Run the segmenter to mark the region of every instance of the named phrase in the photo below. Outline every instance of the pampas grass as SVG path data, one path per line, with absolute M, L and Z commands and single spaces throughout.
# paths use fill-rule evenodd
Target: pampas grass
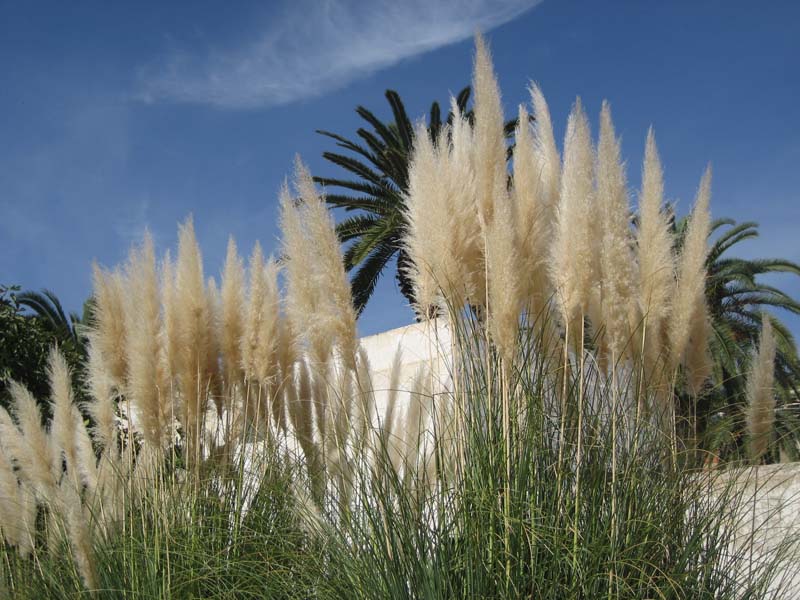
M 406 202 L 407 207 L 408 233 L 406 241 L 406 249 L 413 265 L 410 275 L 414 284 L 417 314 L 427 316 L 431 307 L 437 307 L 442 303 L 438 287 L 443 286 L 449 290 L 458 285 L 460 277 L 456 274 L 455 263 L 459 258 L 449 251 L 450 245 L 438 224 L 449 221 L 453 216 L 444 184 L 445 178 L 439 176 L 438 153 L 423 124 L 419 124 L 415 131 L 415 142 L 409 166 L 409 190 Z
M 769 449 L 775 416 L 775 392 L 774 388 L 776 343 L 770 317 L 765 314 L 762 318 L 762 328 L 757 351 L 753 357 L 747 384 L 747 404 L 746 417 L 748 441 L 748 451 L 752 461 L 757 462 L 766 454 Z
M 287 239 L 286 250 L 287 259 L 290 263 L 298 253 L 305 252 L 312 255 L 304 262 L 312 268 L 304 274 L 309 277 L 317 293 L 314 312 L 306 313 L 315 315 L 312 328 L 319 330 L 310 337 L 328 340 L 339 348 L 342 358 L 348 368 L 354 368 L 357 351 L 356 316 L 353 306 L 349 282 L 342 261 L 342 255 L 332 218 L 325 205 L 324 196 L 317 192 L 308 170 L 298 158 L 295 175 L 295 185 L 302 204 L 297 207 L 304 227 L 307 246 L 302 252 L 295 244 L 290 245 Z
M 176 411 L 186 433 L 187 459 L 193 462 L 199 459 L 200 430 L 205 421 L 205 414 L 208 407 L 207 393 L 211 387 L 216 368 L 211 353 L 212 320 L 206 292 L 201 253 L 195 237 L 193 223 L 190 218 L 179 230 L 178 252 L 175 275 L 175 301 L 178 307 L 175 313 L 176 373 L 180 388 L 180 411 Z
M 265 262 L 259 243 L 257 243 L 250 258 L 249 271 L 249 287 L 240 347 L 241 365 L 245 379 L 265 387 L 275 379 L 277 369 L 276 352 L 278 328 L 278 300 L 277 265 L 273 259 Z
M 39 501 L 53 503 L 57 502 L 57 488 L 60 477 L 61 465 L 52 449 L 49 436 L 42 424 L 42 415 L 36 400 L 26 388 L 13 382 L 10 387 L 11 397 L 13 401 L 13 412 L 19 432 L 7 433 L 17 446 L 14 458 L 25 479 L 29 481 Z
M 503 130 L 504 120 L 499 88 L 494 71 L 488 47 L 482 36 L 477 35 L 475 41 L 475 54 L 473 76 L 473 88 L 475 92 L 474 114 L 475 158 L 475 191 L 477 199 L 478 214 L 485 228 L 493 219 L 495 205 L 505 193 L 507 176 L 506 165 L 506 145 Z
M 0 444 L 0 534 L 7 545 L 19 547 L 26 532 L 20 526 L 19 511 L 21 502 L 18 481 L 15 475 L 12 463 L 1 443 Z
M 686 363 L 686 355 L 690 340 L 694 333 L 693 343 L 704 347 L 709 340 L 702 333 L 708 329 L 701 329 L 703 322 L 698 316 L 703 314 L 705 303 L 706 258 L 708 253 L 708 236 L 710 232 L 710 213 L 709 209 L 711 177 L 710 166 L 702 177 L 695 202 L 687 228 L 680 258 L 678 262 L 678 273 L 668 332 L 672 366 Z
M 613 359 L 619 358 L 624 350 L 636 348 L 630 343 L 633 332 L 637 329 L 640 319 L 634 293 L 637 276 L 637 267 L 632 255 L 632 241 L 625 173 L 621 161 L 619 143 L 615 136 L 609 105 L 604 102 L 600 117 L 600 135 L 597 149 L 596 182 L 596 198 L 601 214 L 600 271 L 602 303 L 603 332 Z
M 170 393 L 159 389 L 158 366 L 158 334 L 160 323 L 160 308 L 157 275 L 153 242 L 149 233 L 145 233 L 143 244 L 140 249 L 135 249 L 131 252 L 126 270 L 127 285 L 124 308 L 124 323 L 127 332 L 125 350 L 127 368 L 125 390 L 126 396 L 131 398 L 139 429 L 152 447 L 161 448 L 167 444 L 164 438 L 168 415 L 163 413 L 160 395 Z
M 663 174 L 656 146 L 654 131 L 651 127 L 647 136 L 642 173 L 642 183 L 639 195 L 639 216 L 637 232 L 637 250 L 639 285 L 639 305 L 643 320 L 644 367 L 649 378 L 654 378 L 656 373 L 656 363 L 661 356 L 665 334 L 665 323 L 670 310 L 675 284 L 675 269 L 671 238 L 667 216 L 663 209 Z
M 69 475 L 70 482 L 74 489 L 80 489 L 82 485 L 80 478 L 80 462 L 78 456 L 78 429 L 83 427 L 82 420 L 75 420 L 74 416 L 75 407 L 72 389 L 72 383 L 68 365 L 62 354 L 54 349 L 51 353 L 48 363 L 48 378 L 50 382 L 53 419 L 50 434 L 50 441 L 54 455 L 54 462 L 55 478 L 60 480 L 60 475 L 62 460 Z M 93 467 L 94 459 L 92 455 L 91 459 Z
M 595 213 L 593 185 L 593 155 L 588 121 L 578 98 L 568 119 L 564 145 L 564 152 L 559 203 L 557 207 L 553 243 L 550 256 L 550 272 L 561 317 L 564 324 L 569 323 L 588 311 L 592 291 L 596 277 L 597 235 L 593 217 Z
M 243 334 L 243 313 L 242 308 L 245 304 L 245 276 L 243 263 L 238 253 L 235 240 L 230 236 L 227 247 L 225 264 L 221 278 L 221 315 L 219 336 L 222 356 L 224 357 L 223 376 L 227 386 L 231 388 L 243 378 L 242 363 L 240 344 Z
M 113 384 L 120 385 L 125 376 L 127 368 L 125 357 L 126 333 L 124 316 L 124 308 L 125 304 L 122 275 L 118 272 L 106 273 L 95 265 L 93 269 L 94 298 L 95 302 L 94 317 L 96 324 L 95 333 L 91 338 L 91 346 L 95 348 L 96 371 L 101 371 L 107 374 Z
M 530 313 L 535 316 L 540 314 L 552 295 L 551 284 L 547 271 L 547 256 L 551 245 L 560 177 L 560 158 L 556 149 L 548 107 L 539 87 L 534 85 L 530 88 L 535 120 L 531 128 L 529 113 L 523 105 L 519 106 L 518 121 L 515 142 L 512 192 L 514 201 L 517 251 L 520 257 L 520 271 L 529 275 L 521 279 L 522 293 Z
M 520 265 L 515 238 L 511 234 L 515 227 L 510 200 L 505 193 L 495 204 L 493 218 L 486 231 L 486 261 L 489 323 L 488 324 L 491 337 L 500 352 L 508 362 L 512 362 L 516 351 L 520 314 L 523 307 L 523 296 L 519 279 Z

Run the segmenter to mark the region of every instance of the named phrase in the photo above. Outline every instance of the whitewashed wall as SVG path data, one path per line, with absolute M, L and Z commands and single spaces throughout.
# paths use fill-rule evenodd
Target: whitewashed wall
M 386 412 L 392 367 L 397 351 L 401 352 L 401 364 L 398 389 L 402 391 L 397 398 L 396 415 L 402 417 L 408 405 L 414 378 L 420 369 L 430 369 L 437 394 L 450 388 L 449 363 L 451 341 L 450 330 L 445 324 L 434 322 L 428 324 L 418 323 L 362 338 L 361 344 L 369 359 L 372 375 L 372 381 L 378 416 L 382 419 Z

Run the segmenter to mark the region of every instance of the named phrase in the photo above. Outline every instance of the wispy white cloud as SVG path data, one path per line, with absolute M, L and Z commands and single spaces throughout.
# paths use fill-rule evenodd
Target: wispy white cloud
M 299 0 L 283 6 L 249 42 L 220 49 L 208 50 L 201 56 L 187 51 L 176 51 L 143 70 L 139 96 L 146 101 L 167 101 L 206 104 L 235 109 L 273 106 L 320 95 L 405 59 L 470 37 L 477 30 L 486 31 L 512 20 L 542 0 L 374 0 Z

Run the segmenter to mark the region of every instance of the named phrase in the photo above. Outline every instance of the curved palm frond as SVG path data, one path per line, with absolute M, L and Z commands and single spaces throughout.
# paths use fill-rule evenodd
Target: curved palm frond
M 60 341 L 70 340 L 78 344 L 78 337 L 74 329 L 74 323 L 81 321 L 77 314 L 72 313 L 68 318 L 58 298 L 52 291 L 45 289 L 40 292 L 26 291 L 18 293 L 16 297 L 19 304 L 32 310 L 41 320 L 50 331 L 55 334 Z

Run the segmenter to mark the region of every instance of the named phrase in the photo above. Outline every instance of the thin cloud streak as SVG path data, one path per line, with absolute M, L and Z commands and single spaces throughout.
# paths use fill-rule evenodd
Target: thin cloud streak
M 142 70 L 139 98 L 147 102 L 162 101 L 211 105 L 228 109 L 248 109 L 275 106 L 321 95 L 403 60 L 468 38 L 478 30 L 487 31 L 512 20 L 541 2 L 537 0 L 413 0 L 405 2 L 378 0 L 368 3 L 357 0 L 302 0 L 288 5 L 250 43 L 209 52 L 200 58 L 186 51 L 174 52 Z

